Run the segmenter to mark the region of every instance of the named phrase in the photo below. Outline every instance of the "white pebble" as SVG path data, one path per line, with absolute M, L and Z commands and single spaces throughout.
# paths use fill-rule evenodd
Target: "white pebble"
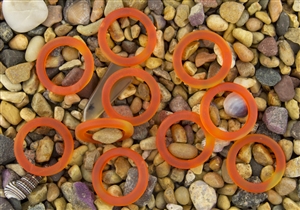
M 41 49 L 45 44 L 44 38 L 41 36 L 36 36 L 32 38 L 29 43 L 25 53 L 25 60 L 29 62 L 35 61 L 37 58 L 38 54 Z

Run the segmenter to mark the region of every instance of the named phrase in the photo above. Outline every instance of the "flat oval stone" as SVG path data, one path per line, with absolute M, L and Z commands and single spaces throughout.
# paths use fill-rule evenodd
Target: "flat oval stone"
M 17 0 L 4 0 L 2 6 L 3 14 L 8 25 L 15 31 L 20 33 L 24 33 L 29 31 L 33 29 L 45 21 L 48 15 L 48 9 L 44 1 L 42 0 L 25 0 L 21 1 Z
M 277 84 L 281 79 L 280 73 L 277 71 L 273 69 L 264 67 L 262 67 L 256 70 L 256 78 L 261 84 L 269 86 L 273 86 Z
M 190 159 L 195 158 L 198 154 L 198 150 L 193 146 L 189 144 L 179 143 L 171 143 L 168 148 L 171 154 L 172 154 L 178 158 L 185 159 Z

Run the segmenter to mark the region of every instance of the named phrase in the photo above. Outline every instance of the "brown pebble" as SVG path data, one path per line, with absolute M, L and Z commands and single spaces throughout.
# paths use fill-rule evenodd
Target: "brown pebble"
M 184 129 L 181 125 L 177 124 L 173 124 L 175 125 L 172 125 L 171 129 L 172 137 L 174 142 L 182 143 L 186 143 L 187 141 L 187 137 Z
M 72 69 L 66 76 L 62 81 L 62 86 L 69 86 L 74 84 L 79 81 L 79 80 L 82 76 L 84 72 L 84 70 L 80 68 L 76 67 Z
M 264 166 L 271 165 L 275 162 L 274 161 L 270 153 L 266 147 L 261 144 L 255 144 L 252 150 L 255 161 L 260 164 Z
M 244 62 L 249 62 L 253 60 L 254 56 L 253 52 L 250 50 L 244 45 L 241 43 L 237 42 L 233 44 L 233 48 L 240 60 Z
M 224 186 L 224 182 L 222 178 L 218 173 L 214 172 L 209 172 L 203 176 L 203 180 L 209 185 L 214 188 L 222 188 Z
M 171 143 L 168 148 L 171 154 L 177 157 L 177 158 L 186 159 L 190 159 L 195 158 L 198 154 L 198 150 L 193 145 L 181 143 Z

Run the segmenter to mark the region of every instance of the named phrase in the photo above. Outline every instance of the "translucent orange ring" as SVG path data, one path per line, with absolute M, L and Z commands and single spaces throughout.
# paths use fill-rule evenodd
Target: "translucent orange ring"
M 235 142 L 230 149 L 227 156 L 227 169 L 229 174 L 231 178 L 237 186 L 246 191 L 254 193 L 260 193 L 265 192 L 269 190 L 278 184 L 284 174 L 286 165 L 286 159 L 284 153 L 281 148 L 276 142 L 276 141 L 264 135 L 258 134 L 251 134 Z M 261 183 L 252 183 L 247 181 L 240 176 L 236 168 L 236 158 L 239 151 L 243 146 L 253 142 L 257 142 L 263 144 L 267 146 L 272 150 L 275 155 L 276 159 L 276 167 L 275 171 L 271 177 L 265 181 Z
M 100 119 L 95 119 L 86 121 L 78 125 L 75 130 L 75 134 L 77 138 L 81 140 L 86 142 L 99 144 L 101 142 L 93 140 L 92 135 L 92 134 L 87 133 L 87 131 L 98 128 L 117 128 L 123 130 L 123 137 L 119 140 L 123 140 L 128 138 L 133 135 L 134 130 L 132 124 L 126 121 L 120 119 L 108 118 L 98 118 Z
M 165 137 L 166 133 L 168 129 L 171 125 L 180 121 L 181 120 L 187 120 L 195 122 L 202 128 L 203 128 L 199 115 L 193 112 L 187 111 L 180 111 L 168 116 L 161 124 L 158 129 L 156 139 L 156 146 L 160 154 L 165 161 L 171 165 L 177 168 L 184 169 L 188 169 L 196 167 L 204 163 L 211 155 L 213 151 L 215 142 L 215 138 L 203 129 L 204 133 L 206 137 L 206 144 L 203 150 L 200 155 L 192 159 L 188 160 L 179 159 L 171 154 L 166 146 Z
M 231 67 L 232 57 L 230 47 L 222 37 L 215 33 L 207 30 L 200 30 L 189 33 L 182 38 L 176 46 L 174 50 L 173 57 L 173 64 L 175 72 L 180 79 L 185 83 L 195 88 L 202 89 L 206 89 L 215 86 L 223 81 L 223 80 L 229 72 Z M 199 80 L 192 77 L 186 72 L 182 65 L 182 59 L 183 53 L 187 45 L 194 41 L 200 39 L 202 39 L 211 41 L 218 45 L 221 51 L 222 59 L 223 57 L 223 62 L 222 66 L 219 71 L 216 75 L 208 79 L 204 80 Z
M 204 127 L 207 131 L 209 133 L 215 137 L 215 138 L 227 141 L 233 141 L 241 138 L 247 135 L 253 128 L 256 122 L 257 118 L 257 112 L 258 114 L 256 102 L 251 94 L 247 89 L 240 85 L 233 83 L 222 83 L 208 90 L 204 95 L 201 101 L 200 108 L 200 118 L 202 122 Z M 213 123 L 210 117 L 209 110 L 210 104 L 216 94 L 217 94 L 223 91 L 231 91 L 236 93 L 240 95 L 244 100 L 246 104 L 248 111 L 248 117 L 246 122 L 240 130 L 233 132 L 229 132 L 223 131 L 216 127 Z
M 67 95 L 76 93 L 80 91 L 88 84 L 92 77 L 94 69 L 94 60 L 92 54 L 88 48 L 85 43 L 72 37 L 60 37 L 52 40 L 43 46 L 38 55 L 36 63 L 37 75 L 40 81 L 47 89 L 56 94 L 63 95 Z M 66 45 L 76 48 L 83 56 L 85 61 L 85 69 L 83 74 L 81 78 L 74 84 L 70 86 L 64 87 L 55 85 L 48 77 L 46 71 L 45 66 L 47 58 L 52 51 L 56 48 L 61 46 L 65 46 Z
M 145 14 L 138 10 L 133 8 L 121 8 L 110 13 L 105 17 L 101 24 L 99 28 L 98 35 L 98 41 L 99 45 L 102 50 L 103 54 L 112 62 L 118 65 L 123 66 L 133 66 L 141 63 L 145 61 L 149 57 L 150 57 L 156 45 L 156 31 L 153 24 L 149 18 Z M 107 43 L 106 38 L 106 33 L 109 27 L 113 22 L 119 18 L 125 17 L 129 16 L 138 20 L 143 24 L 146 29 L 148 36 L 148 40 L 145 48 L 140 54 L 133 57 L 127 58 L 122 57 L 117 55 L 113 52 L 112 52 Z
M 35 175 L 42 176 L 50 176 L 60 172 L 67 166 L 72 157 L 74 148 L 74 144 L 72 136 L 67 127 L 62 123 L 52 118 L 43 117 L 41 118 L 36 118 L 26 123 L 20 130 L 17 134 L 15 138 L 14 147 L 14 153 L 18 162 L 21 166 L 23 168 L 28 172 Z M 51 166 L 47 167 L 40 167 L 36 166 L 29 162 L 23 151 L 23 142 L 27 134 L 39 126 L 47 126 L 55 129 L 61 136 L 64 141 L 64 151 L 62 156 L 57 163 Z
M 99 197 L 105 202 L 111 205 L 116 206 L 126 206 L 131 204 L 135 202 L 142 196 L 146 189 L 148 185 L 148 178 L 149 178 L 147 165 L 141 156 L 136 152 L 130 149 L 126 148 L 114 148 L 102 154 L 95 164 L 92 173 L 92 182 L 94 189 Z M 102 182 L 102 173 L 107 163 L 113 158 L 118 156 L 125 156 L 133 160 L 137 167 L 138 171 L 138 176 L 139 178 L 135 187 L 130 193 L 124 196 L 120 197 L 116 197 L 109 194 L 105 189 Z
M 128 121 L 134 126 L 140 125 L 144 123 L 149 121 L 154 115 L 159 107 L 160 101 L 160 90 L 158 85 L 154 78 L 148 73 L 140 69 L 134 68 L 124 68 L 114 73 L 108 78 L 103 87 L 102 94 L 102 101 L 103 107 L 105 111 L 109 116 L 113 118 L 117 118 Z M 139 78 L 143 80 L 148 84 L 151 94 L 151 98 L 149 106 L 147 110 L 143 113 L 138 116 L 134 117 L 129 117 L 123 116 L 119 114 L 115 111 L 111 105 L 110 100 L 110 94 L 112 86 L 120 79 L 124 77 L 128 77 L 130 76 L 134 76 Z

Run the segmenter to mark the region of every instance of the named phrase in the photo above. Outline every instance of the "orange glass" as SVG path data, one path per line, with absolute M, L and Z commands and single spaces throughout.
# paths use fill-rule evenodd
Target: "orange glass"
M 86 132 L 93 129 L 102 128 L 117 128 L 123 130 L 123 137 L 119 140 L 123 140 L 128 138 L 133 135 L 134 130 L 132 124 L 126 121 L 120 119 L 108 118 L 98 118 L 100 119 L 95 119 L 86 121 L 78 125 L 75 130 L 75 134 L 77 138 L 78 139 L 86 142 L 99 144 L 101 142 L 93 140 L 92 135 L 93 134 L 89 134 Z
M 201 101 L 200 110 L 200 118 L 203 125 L 207 132 L 214 136 L 215 138 L 227 141 L 233 141 L 242 138 L 248 134 L 253 128 L 256 122 L 258 113 L 257 108 L 256 102 L 251 94 L 247 89 L 240 85 L 233 83 L 222 83 L 208 90 L 204 95 Z M 246 122 L 240 130 L 232 132 L 223 131 L 216 127 L 212 121 L 210 117 L 209 110 L 210 104 L 214 97 L 214 96 L 223 91 L 231 91 L 236 93 L 240 95 L 244 100 L 248 109 L 248 116 Z
M 230 176 L 234 183 L 242 189 L 249 192 L 256 193 L 260 193 L 265 192 L 269 190 L 278 184 L 284 174 L 286 165 L 286 160 L 285 155 L 281 148 L 276 141 L 272 139 L 267 136 L 259 134 L 251 134 L 235 142 L 230 149 L 227 156 L 227 169 Z M 244 145 L 254 142 L 257 142 L 265 145 L 269 147 L 275 155 L 276 159 L 276 167 L 275 171 L 271 177 L 265 181 L 261 183 L 252 183 L 247 181 L 240 176 L 236 168 L 236 158 L 239 151 Z
M 174 113 L 166 118 L 161 124 L 157 132 L 156 141 L 156 146 L 160 154 L 165 161 L 171 165 L 177 168 L 184 169 L 188 169 L 196 167 L 202 164 L 207 160 L 208 160 L 211 155 L 213 151 L 215 142 L 215 138 L 203 129 L 206 139 L 206 144 L 203 150 L 200 155 L 192 159 L 188 160 L 184 160 L 176 157 L 171 154 L 168 149 L 165 142 L 167 130 L 174 124 L 182 120 L 187 120 L 192 121 L 198 124 L 202 129 L 203 127 L 199 115 L 193 112 L 187 111 L 180 111 Z
M 133 66 L 139 64 L 143 62 L 150 57 L 156 45 L 156 31 L 154 26 L 149 18 L 145 14 L 138 10 L 133 8 L 121 8 L 110 13 L 105 17 L 100 26 L 98 33 L 98 41 L 99 45 L 102 50 L 103 54 L 112 62 L 118 65 L 123 66 Z M 127 17 L 129 16 L 141 22 L 146 29 L 148 37 L 147 45 L 143 51 L 139 54 L 133 57 L 125 58 L 115 54 L 109 47 L 107 43 L 106 34 L 110 25 L 116 20 L 123 17 Z
M 43 118 L 36 118 L 26 123 L 20 130 L 17 134 L 15 139 L 14 146 L 14 151 L 16 158 L 18 162 L 21 166 L 23 168 L 28 172 L 35 175 L 40 176 L 50 176 L 58 173 L 64 169 L 68 164 L 72 157 L 74 148 L 74 144 L 72 136 L 67 127 L 61 122 L 51 118 L 41 117 Z M 57 163 L 51 166 L 47 167 L 40 167 L 36 166 L 29 162 L 29 161 L 25 155 L 23 149 L 23 142 L 28 133 L 32 131 L 36 128 L 41 126 L 47 126 L 55 129 L 61 136 L 64 141 L 64 151 L 62 156 Z
M 63 95 L 67 95 L 76 93 L 80 91 L 88 84 L 92 77 L 94 70 L 94 60 L 92 54 L 89 49 L 84 42 L 81 41 L 72 37 L 59 37 L 50 41 L 42 47 L 38 55 L 36 63 L 37 75 L 39 79 L 43 86 L 44 86 L 50 91 L 56 94 Z M 84 58 L 85 64 L 85 69 L 83 74 L 81 78 L 75 84 L 65 87 L 55 85 L 49 78 L 46 72 L 45 66 L 46 64 L 47 58 L 52 51 L 56 48 L 62 46 L 67 46 L 65 45 L 76 48 L 81 54 Z
M 135 202 L 142 196 L 146 189 L 148 185 L 148 180 L 149 178 L 147 164 L 140 155 L 136 152 L 130 149 L 126 148 L 114 148 L 102 154 L 95 164 L 92 173 L 92 183 L 95 191 L 100 198 L 105 202 L 111 205 L 116 206 L 126 206 L 131 204 Z M 124 196 L 120 197 L 116 197 L 108 193 L 104 187 L 102 181 L 102 173 L 107 163 L 112 159 L 119 156 L 125 156 L 129 158 L 134 161 L 138 170 L 138 176 L 139 178 L 135 187 L 130 193 Z
M 200 30 L 189 33 L 182 38 L 176 46 L 174 50 L 173 57 L 173 64 L 176 75 L 185 83 L 195 88 L 201 89 L 205 89 L 213 87 L 222 82 L 229 72 L 231 67 L 232 57 L 229 45 L 226 42 L 222 37 L 215 33 L 207 30 Z M 192 77 L 185 70 L 182 65 L 182 59 L 183 53 L 186 47 L 192 42 L 201 39 L 208 40 L 213 42 L 219 46 L 223 60 L 223 63 L 218 73 L 214 76 L 205 80 L 199 80 Z
M 144 123 L 149 121 L 154 115 L 159 107 L 161 95 L 160 97 L 160 90 L 158 85 L 154 78 L 148 73 L 140 69 L 134 68 L 124 68 L 114 73 L 108 78 L 103 87 L 102 94 L 102 101 L 103 107 L 105 111 L 109 116 L 113 118 L 117 118 L 128 121 L 134 126 L 140 125 Z M 135 117 L 129 117 L 123 116 L 116 112 L 111 105 L 110 100 L 110 96 L 111 90 L 114 84 L 120 79 L 125 77 L 129 77 L 134 76 L 141 79 L 145 81 L 149 87 L 151 94 L 151 98 L 149 106 L 145 112 Z

